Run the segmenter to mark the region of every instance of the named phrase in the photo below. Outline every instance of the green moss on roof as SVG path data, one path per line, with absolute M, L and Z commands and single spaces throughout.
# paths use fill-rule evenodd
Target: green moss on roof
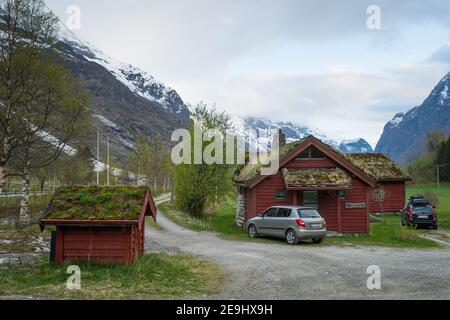
M 106 187 L 92 186 L 88 187 L 82 186 L 71 186 L 69 187 L 63 187 L 57 190 L 51 201 L 50 209 L 45 219 L 68 220 L 136 220 L 139 216 L 144 203 L 145 195 L 148 188 L 142 187 L 116 186 L 112 187 Z
M 368 175 L 378 181 L 383 180 L 409 180 L 410 178 L 398 165 L 384 154 L 376 153 L 362 153 L 358 154 L 348 154 L 344 157 L 353 164 L 358 167 Z
M 338 168 L 303 168 L 301 169 L 283 169 L 283 174 L 285 181 L 289 187 L 294 187 L 351 187 L 351 178 L 342 170 Z

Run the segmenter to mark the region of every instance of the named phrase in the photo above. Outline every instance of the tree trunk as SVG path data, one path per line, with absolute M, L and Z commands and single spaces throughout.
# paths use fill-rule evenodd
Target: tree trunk
M 6 182 L 6 170 L 4 165 L 2 164 L 0 164 L 0 194 L 4 192 L 5 192 Z
M 46 178 L 42 177 L 40 179 L 40 191 L 41 193 L 44 192 L 45 184 L 45 179 Z
M 24 168 L 23 182 L 21 198 L 20 207 L 19 226 L 25 226 L 29 225 L 31 221 L 31 217 L 29 208 L 30 188 L 30 176 L 29 169 L 28 167 Z
M 11 144 L 9 141 L 10 135 L 9 137 L 10 132 L 9 128 L 7 128 L 5 137 L 3 139 L 1 155 L 2 154 L 0 161 L 0 193 L 3 193 L 5 189 L 6 185 L 6 165 L 8 161 L 9 155 L 11 151 Z

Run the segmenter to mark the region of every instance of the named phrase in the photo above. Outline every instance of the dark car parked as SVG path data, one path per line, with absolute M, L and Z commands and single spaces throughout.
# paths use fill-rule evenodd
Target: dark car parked
M 413 225 L 420 226 L 426 226 L 431 227 L 436 230 L 438 226 L 437 216 L 435 208 L 423 197 L 419 196 L 413 196 L 410 200 L 401 213 L 401 220 L 403 226 L 409 226 Z

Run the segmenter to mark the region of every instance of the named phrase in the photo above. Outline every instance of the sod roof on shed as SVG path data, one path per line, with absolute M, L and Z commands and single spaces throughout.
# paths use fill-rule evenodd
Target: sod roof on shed
M 346 154 L 345 158 L 363 171 L 368 175 L 378 181 L 389 180 L 410 180 L 411 178 L 392 160 L 385 155 L 380 153 L 362 153 L 358 154 Z
M 106 187 L 92 186 L 88 187 L 80 186 L 60 187 L 54 195 L 52 199 L 48 210 L 48 214 L 44 219 L 57 220 L 137 220 L 143 207 L 147 188 L 143 187 L 116 186 L 112 187 Z
M 287 187 L 295 189 L 298 188 L 347 188 L 351 187 L 352 178 L 339 168 L 303 168 L 301 169 L 283 169 L 283 176 Z

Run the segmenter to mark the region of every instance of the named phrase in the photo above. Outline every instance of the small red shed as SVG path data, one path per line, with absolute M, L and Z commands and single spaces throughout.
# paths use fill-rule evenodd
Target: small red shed
M 280 147 L 280 166 L 276 175 L 268 176 L 261 175 L 261 165 L 247 164 L 236 171 L 235 182 L 238 189 L 238 198 L 236 218 L 238 226 L 242 226 L 244 222 L 255 217 L 271 206 L 288 205 L 293 205 L 313 207 L 319 210 L 327 222 L 328 229 L 343 233 L 368 233 L 370 228 L 369 221 L 369 213 L 378 209 L 372 195 L 383 186 L 392 190 L 388 183 L 398 184 L 399 193 L 389 199 L 385 204 L 389 204 L 389 208 L 397 210 L 405 205 L 404 185 L 408 178 L 396 164 L 383 155 L 370 155 L 356 156 L 343 154 L 315 137 L 311 136 L 306 138 Z
M 151 193 L 147 188 L 122 186 L 114 187 L 92 187 L 72 186 L 60 188 L 53 197 L 48 209 L 46 217 L 41 220 L 41 227 L 42 231 L 47 226 L 56 226 L 56 231 L 52 245 L 52 260 L 57 264 L 69 262 L 85 262 L 129 264 L 133 259 L 142 255 L 144 251 L 145 223 L 145 217 L 151 215 L 156 222 L 157 211 Z

